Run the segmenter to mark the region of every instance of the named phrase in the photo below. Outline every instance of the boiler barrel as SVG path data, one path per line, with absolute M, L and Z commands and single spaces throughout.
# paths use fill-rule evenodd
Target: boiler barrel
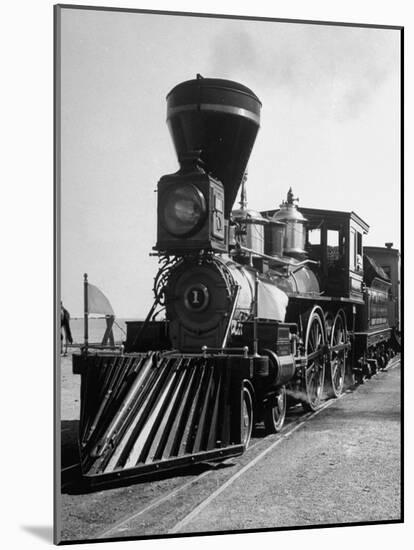
M 260 116 L 261 102 L 251 90 L 243 85 L 232 81 L 208 78 L 199 78 L 176 85 L 167 96 L 167 121 L 179 161 L 187 153 L 200 150 L 200 157 L 207 172 L 222 182 L 225 192 L 225 216 L 229 216 L 245 171 L 260 124 Z

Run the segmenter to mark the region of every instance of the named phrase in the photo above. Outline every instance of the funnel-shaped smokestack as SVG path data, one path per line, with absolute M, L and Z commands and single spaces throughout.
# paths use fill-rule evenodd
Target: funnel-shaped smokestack
M 218 79 L 204 78 L 197 75 L 197 79 L 184 82 L 176 86 L 167 96 L 167 120 L 179 161 L 182 166 L 186 154 L 200 150 L 200 157 L 207 172 L 222 182 L 225 192 L 225 217 L 229 216 L 239 189 L 259 127 L 261 102 L 251 90 L 236 82 Z

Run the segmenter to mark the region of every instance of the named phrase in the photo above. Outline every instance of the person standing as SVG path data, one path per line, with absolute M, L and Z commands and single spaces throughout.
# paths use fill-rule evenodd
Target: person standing
M 67 349 L 68 343 L 71 344 L 73 343 L 73 340 L 70 327 L 70 315 L 68 311 L 64 307 L 61 301 L 61 355 L 66 356 L 67 354 Z M 62 353 L 63 349 L 63 331 L 65 335 L 65 348 L 64 353 Z

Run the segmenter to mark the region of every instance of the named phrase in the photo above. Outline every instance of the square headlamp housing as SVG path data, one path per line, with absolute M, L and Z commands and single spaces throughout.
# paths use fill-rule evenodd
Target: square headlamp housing
M 163 176 L 158 183 L 157 232 L 157 241 L 155 249 L 168 254 L 180 254 L 202 250 L 225 252 L 227 248 L 226 228 L 227 224 L 224 215 L 224 189 L 222 183 L 211 176 L 195 168 L 195 170 L 186 173 L 178 172 L 174 174 Z

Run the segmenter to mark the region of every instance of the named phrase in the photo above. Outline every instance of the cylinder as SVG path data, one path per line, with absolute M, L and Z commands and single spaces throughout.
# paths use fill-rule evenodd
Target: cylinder
M 283 256 L 284 248 L 285 227 L 285 223 L 269 220 L 269 223 L 265 226 L 264 239 L 264 246 L 265 254 L 272 256 Z
M 283 203 L 280 209 L 276 212 L 272 218 L 274 222 L 280 222 L 284 223 L 285 227 L 283 246 L 284 250 L 284 254 L 294 257 L 299 257 L 306 255 L 305 244 L 305 239 L 306 235 L 305 226 L 306 220 L 303 215 L 299 212 L 295 205 L 288 203 Z
M 299 221 L 294 220 L 290 220 L 286 222 L 286 226 L 284 242 L 284 246 L 285 254 L 295 257 L 297 256 L 301 256 L 306 254 L 305 245 L 305 229 L 303 223 Z
M 279 386 L 287 383 L 294 376 L 296 368 L 295 364 L 295 360 L 291 354 L 283 356 L 278 355 L 271 350 L 268 349 L 264 351 L 269 358 L 269 369 L 272 379 L 272 385 Z
M 256 255 L 260 255 L 264 253 L 264 228 L 268 222 L 258 211 L 243 208 L 232 211 L 232 220 L 237 223 L 238 227 L 236 231 L 236 237 L 242 245 L 248 248 L 256 253 Z M 240 234 L 240 230 L 244 231 Z
M 246 244 L 247 248 L 248 248 L 260 255 L 264 253 L 264 225 L 257 223 L 249 223 L 247 225 Z

